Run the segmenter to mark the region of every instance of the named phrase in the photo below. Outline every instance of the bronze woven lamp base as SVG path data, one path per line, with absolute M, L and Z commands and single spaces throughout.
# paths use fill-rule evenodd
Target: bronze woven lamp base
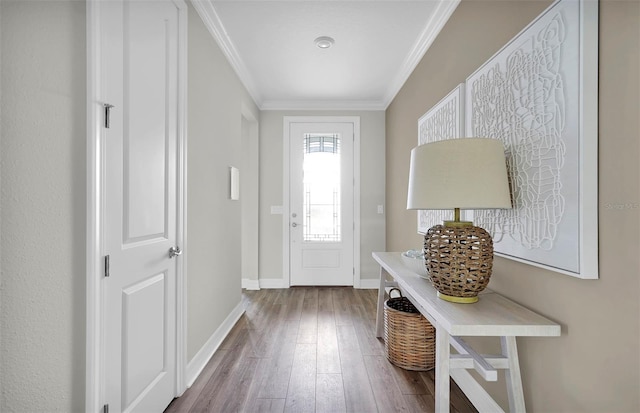
M 493 257 L 493 245 L 491 236 L 487 231 L 467 221 L 445 221 L 445 225 L 436 225 L 429 229 L 425 236 L 424 250 L 427 273 L 432 284 L 437 291 L 440 298 L 450 302 L 463 303 L 473 303 L 478 301 L 478 295 L 488 285 L 492 271 Z

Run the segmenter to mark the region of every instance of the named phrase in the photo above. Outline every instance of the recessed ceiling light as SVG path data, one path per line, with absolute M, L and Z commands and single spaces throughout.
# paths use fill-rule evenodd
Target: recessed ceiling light
M 328 36 L 322 36 L 315 39 L 314 42 L 316 46 L 322 49 L 327 49 L 331 47 L 335 42 L 336 41 L 332 38 Z

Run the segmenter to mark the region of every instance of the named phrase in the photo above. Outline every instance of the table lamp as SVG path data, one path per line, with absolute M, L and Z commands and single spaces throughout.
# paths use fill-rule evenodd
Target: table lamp
M 454 219 L 432 227 L 426 232 L 424 244 L 425 262 L 428 277 L 441 299 L 458 303 L 473 303 L 478 301 L 478 293 L 485 289 L 492 273 L 493 255 L 493 242 L 489 233 L 471 222 L 460 220 L 460 210 L 511 208 L 511 202 L 504 149 L 500 140 L 488 138 L 457 138 L 420 145 L 412 150 L 408 189 L 407 210 L 431 210 L 454 209 Z

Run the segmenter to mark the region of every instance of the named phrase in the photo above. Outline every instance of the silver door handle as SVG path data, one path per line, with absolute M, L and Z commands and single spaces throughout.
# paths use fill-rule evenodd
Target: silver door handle
M 175 247 L 171 247 L 169 250 L 169 257 L 170 259 L 176 256 L 178 256 L 182 254 L 182 250 L 178 247 L 177 246 Z
M 294 222 L 295 223 L 290 224 L 293 226 L 291 227 L 297 227 L 298 224 Z

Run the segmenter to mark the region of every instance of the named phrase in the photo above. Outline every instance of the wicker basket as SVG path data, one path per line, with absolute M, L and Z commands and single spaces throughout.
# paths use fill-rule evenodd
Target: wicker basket
M 384 332 L 385 350 L 387 358 L 391 363 L 406 370 L 421 371 L 429 370 L 435 368 L 435 329 L 419 312 L 407 298 L 403 296 L 399 289 L 393 288 L 389 293 L 390 298 L 384 303 Z M 391 297 L 391 293 L 395 290 L 399 293 L 400 297 Z

